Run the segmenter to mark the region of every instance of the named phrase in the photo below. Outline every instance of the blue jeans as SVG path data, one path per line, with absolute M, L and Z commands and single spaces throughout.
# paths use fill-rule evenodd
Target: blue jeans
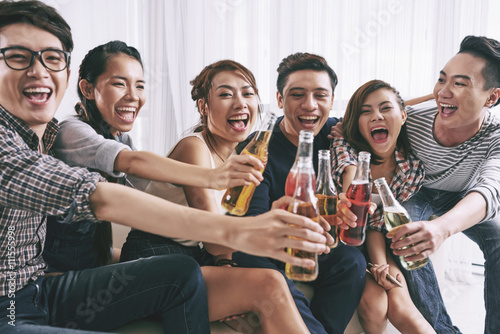
M 270 268 L 280 271 L 285 277 L 289 288 L 298 309 L 307 327 L 312 334 L 323 333 L 336 333 L 343 334 L 360 300 L 364 288 L 366 271 L 366 262 L 361 252 L 356 248 L 340 244 L 337 248 L 333 249 L 330 254 L 320 255 L 319 260 L 319 274 L 316 280 L 308 283 L 314 288 L 314 295 L 311 302 L 298 290 L 293 281 L 287 278 L 284 272 L 285 263 L 272 259 L 254 256 L 239 252 L 233 254 L 233 258 L 241 267 L 260 268 Z
M 172 239 L 134 229 L 132 229 L 129 233 L 121 251 L 120 262 L 124 262 L 153 256 L 172 254 L 182 254 L 192 257 L 201 265 L 213 265 L 213 257 L 203 248 L 196 246 L 186 246 L 178 243 Z
M 180 255 L 170 255 L 149 258 L 113 265 L 79 271 L 70 271 L 58 276 L 42 277 L 16 292 L 15 296 L 0 296 L 0 333 L 78 333 L 88 331 L 109 331 L 134 320 L 152 316 L 160 316 L 166 333 L 210 333 L 206 289 L 199 265 L 191 257 Z M 12 321 L 5 312 L 15 316 L 15 327 L 7 322 Z M 8 310 L 13 300 L 15 304 L 13 312 Z
M 63 272 L 71 270 L 80 270 L 98 267 L 99 263 L 93 248 L 93 239 L 96 228 L 96 224 L 93 222 L 82 221 L 71 223 L 59 223 L 57 217 L 52 216 L 47 217 L 47 230 L 44 250 L 42 255 L 47 265 L 46 272 Z
M 498 282 L 500 275 L 500 217 L 481 222 L 462 232 L 476 243 L 482 251 L 485 258 L 485 306 L 486 310 L 485 333 L 491 334 L 496 333 L 500 330 L 500 286 Z M 428 265 L 420 269 L 412 271 L 404 271 L 413 301 L 417 307 L 438 333 L 455 333 L 459 332 L 458 328 L 454 327 L 447 313 L 443 302 L 432 266 Z M 431 214 L 441 216 L 451 209 L 465 196 L 465 192 L 451 192 L 427 188 L 423 188 L 408 201 L 404 205 L 414 221 L 426 221 Z

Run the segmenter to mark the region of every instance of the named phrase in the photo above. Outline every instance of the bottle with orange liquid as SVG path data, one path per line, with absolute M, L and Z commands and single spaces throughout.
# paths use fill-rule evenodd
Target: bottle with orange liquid
M 299 157 L 297 165 L 296 183 L 292 201 L 288 207 L 288 211 L 310 218 L 314 221 L 319 222 L 319 215 L 317 205 L 317 200 L 314 193 L 314 185 L 315 181 L 313 164 L 312 160 L 312 145 L 304 145 L 300 148 L 311 152 L 299 152 Z M 318 254 L 313 252 L 308 252 L 291 248 L 286 249 L 289 254 L 296 257 L 314 259 L 315 265 L 311 267 L 304 267 L 294 266 L 288 263 L 284 266 L 287 277 L 295 281 L 311 281 L 316 279 L 318 274 Z
M 356 174 L 354 179 L 346 192 L 346 196 L 352 204 L 350 209 L 357 217 L 356 222 L 357 226 L 346 230 L 342 229 L 340 231 L 340 238 L 343 243 L 352 246 L 359 246 L 364 243 L 366 235 L 366 227 L 368 212 L 371 200 L 371 186 L 369 181 L 370 153 L 364 151 L 360 151 L 358 157 L 358 164 Z
M 412 221 L 410 216 L 404 208 L 394 197 L 384 177 L 374 180 L 374 183 L 377 188 L 383 204 L 384 210 L 384 216 L 385 226 L 388 232 L 395 231 L 403 225 Z M 399 256 L 400 263 L 405 270 L 412 270 L 420 268 L 426 265 L 428 262 L 427 258 L 417 261 L 407 261 L 404 256 Z
M 289 172 L 285 185 L 285 196 L 293 196 L 295 191 L 296 181 L 298 170 L 298 162 L 301 157 L 303 158 L 308 157 L 312 160 L 313 148 L 314 132 L 310 130 L 301 130 L 299 133 L 299 141 L 297 149 L 296 159 Z M 311 167 L 313 175 L 315 181 L 315 176 L 313 167 Z
M 268 158 L 268 146 L 277 117 L 272 113 L 268 113 L 260 129 L 242 151 L 240 154 L 244 155 L 246 154 L 254 156 L 258 158 L 263 163 L 264 167 L 260 172 L 264 171 Z M 256 185 L 252 183 L 247 186 L 237 186 L 226 190 L 221 203 L 222 207 L 232 215 L 243 216 L 248 210 L 250 202 L 255 190 Z
M 319 150 L 318 155 L 318 175 L 316 183 L 316 190 L 315 195 L 318 200 L 318 208 L 320 216 L 322 217 L 330 224 L 331 228 L 329 232 L 334 239 L 334 243 L 328 246 L 331 248 L 337 247 L 339 239 L 338 228 L 336 224 L 337 212 L 337 207 L 338 197 L 332 177 L 331 172 L 331 165 L 330 150 Z

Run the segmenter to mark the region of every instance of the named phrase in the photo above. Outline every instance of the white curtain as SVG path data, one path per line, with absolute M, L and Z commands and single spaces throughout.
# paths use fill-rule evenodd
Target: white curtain
M 77 99 L 75 92 L 78 66 L 86 52 L 94 46 L 115 39 L 120 39 L 138 48 L 144 57 L 148 99 L 132 132 L 136 146 L 164 155 L 183 132 L 195 124 L 199 118 L 191 99 L 189 83 L 204 66 L 221 59 L 235 59 L 251 69 L 256 76 L 262 101 L 276 111 L 275 92 L 276 69 L 281 59 L 294 52 L 312 52 L 324 56 L 335 70 L 339 78 L 332 115 L 341 116 L 350 96 L 363 83 L 374 78 L 386 80 L 397 88 L 405 99 L 431 93 L 440 69 L 458 50 L 460 41 L 467 35 L 483 35 L 500 40 L 500 32 L 497 15 L 500 11 L 499 1 L 490 0 L 228 0 L 46 0 L 60 11 L 72 26 L 76 45 L 71 66 L 73 73 L 68 94 L 65 98 L 58 115 L 59 119 L 69 116 Z M 459 261 L 472 262 L 467 257 L 471 252 L 463 252 Z M 450 256 L 456 256 L 457 252 L 452 251 Z M 453 258 L 448 263 L 457 263 Z

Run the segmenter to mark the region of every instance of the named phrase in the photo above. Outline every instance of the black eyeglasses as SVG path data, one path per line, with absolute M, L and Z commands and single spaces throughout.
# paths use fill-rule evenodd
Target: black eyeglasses
M 35 51 L 22 47 L 8 47 L 6 48 L 0 49 L 0 52 L 3 56 L 5 62 L 8 67 L 14 70 L 23 70 L 27 69 L 33 65 L 35 57 L 38 55 L 43 66 L 51 71 L 58 72 L 67 68 L 70 58 L 70 52 L 54 49 L 48 49 L 40 51 Z

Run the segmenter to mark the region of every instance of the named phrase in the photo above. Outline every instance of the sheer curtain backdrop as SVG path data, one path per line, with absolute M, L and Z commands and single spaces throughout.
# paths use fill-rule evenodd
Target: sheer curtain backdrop
M 374 78 L 386 80 L 397 88 L 405 99 L 431 93 L 439 72 L 447 60 L 457 52 L 461 40 L 467 35 L 483 35 L 500 40 L 500 29 L 497 16 L 500 11 L 499 1 L 490 0 L 270 0 L 45 0 L 59 10 L 72 26 L 76 46 L 73 55 L 71 68 L 73 72 L 68 92 L 58 113 L 58 118 L 62 119 L 72 114 L 73 106 L 77 100 L 76 89 L 78 66 L 88 50 L 99 44 L 118 39 L 138 48 L 144 58 L 148 100 L 139 116 L 132 134 L 138 148 L 165 154 L 182 133 L 196 123 L 199 118 L 191 98 L 189 81 L 207 64 L 226 58 L 237 60 L 252 70 L 256 77 L 262 101 L 277 112 L 275 93 L 276 68 L 283 57 L 298 51 L 316 53 L 325 57 L 339 76 L 332 115 L 341 116 L 351 94 L 363 83 Z M 471 251 L 457 252 L 449 251 L 451 257 L 449 268 L 470 268 Z M 462 241 L 453 249 L 462 247 Z

